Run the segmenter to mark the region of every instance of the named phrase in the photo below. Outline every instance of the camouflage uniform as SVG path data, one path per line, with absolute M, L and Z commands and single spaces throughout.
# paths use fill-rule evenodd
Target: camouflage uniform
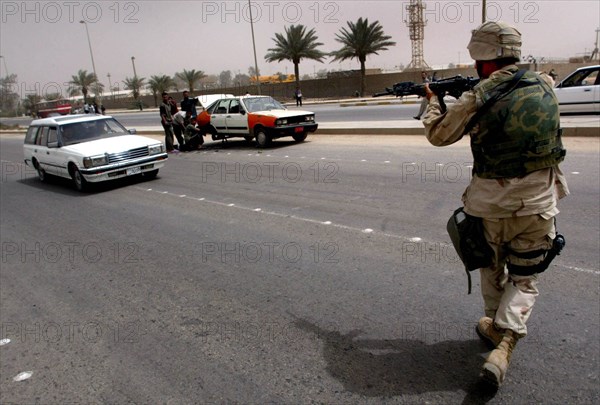
M 566 156 L 560 138 L 558 103 L 554 92 L 546 82 L 533 72 L 519 71 L 513 63 L 521 58 L 521 33 L 505 23 L 487 21 L 473 31 L 468 49 L 483 80 L 471 91 L 465 93 L 443 113 L 436 97 L 432 96 L 423 122 L 428 140 L 434 145 L 443 146 L 458 142 L 466 132 L 470 135 L 474 162 L 472 179 L 462 198 L 466 213 L 483 219 L 484 236 L 494 252 L 491 267 L 480 269 L 485 315 L 477 323 L 477 331 L 482 339 L 494 346 L 482 367 L 481 378 L 497 387 L 504 381 L 514 348 L 518 340 L 527 334 L 526 324 L 538 293 L 537 285 L 538 273 L 544 270 L 557 252 L 552 246 L 556 233 L 554 218 L 558 211 L 556 201 L 569 193 L 565 179 L 558 165 Z

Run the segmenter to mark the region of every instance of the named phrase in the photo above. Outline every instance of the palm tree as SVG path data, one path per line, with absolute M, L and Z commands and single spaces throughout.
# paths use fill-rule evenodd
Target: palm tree
M 148 87 L 151 91 L 154 98 L 155 106 L 158 106 L 158 95 L 170 89 L 174 86 L 174 81 L 171 77 L 167 75 L 162 75 L 158 76 L 156 75 L 152 75 L 148 83 Z
M 68 91 L 71 96 L 79 94 L 81 92 L 84 97 L 84 103 L 87 103 L 87 96 L 91 87 L 93 86 L 96 93 L 103 91 L 103 84 L 98 82 L 96 77 L 94 73 L 89 73 L 85 70 L 79 70 L 77 75 L 73 75 L 71 80 L 69 83 L 70 87 L 69 87 Z
M 196 83 L 206 76 L 203 71 L 196 71 L 195 69 L 189 70 L 189 71 L 185 69 L 181 72 L 175 73 L 175 77 L 180 80 L 187 84 L 189 92 L 193 94 Z
M 342 48 L 336 51 L 330 53 L 334 61 L 342 61 L 348 59 L 357 58 L 360 63 L 361 74 L 360 91 L 360 97 L 364 96 L 366 85 L 365 62 L 368 55 L 373 54 L 378 54 L 379 51 L 387 50 L 388 47 L 396 45 L 395 41 L 390 41 L 391 36 L 385 35 L 381 24 L 377 21 L 369 25 L 368 19 L 361 18 L 355 23 L 347 21 L 348 29 L 342 27 L 339 34 L 336 34 L 335 40 L 343 44 Z
M 275 47 L 269 49 L 264 59 L 269 62 L 288 60 L 293 61 L 296 80 L 296 89 L 300 89 L 299 80 L 299 64 L 302 59 L 312 59 L 321 62 L 327 54 L 316 48 L 324 44 L 320 42 L 317 42 L 318 38 L 314 29 L 307 32 L 305 26 L 299 24 L 285 27 L 285 35 L 278 33 L 275 34 L 275 38 L 272 38 L 275 43 Z
M 133 97 L 137 105 L 139 106 L 140 110 L 142 110 L 142 103 L 138 100 L 140 95 L 140 91 L 144 84 L 145 78 L 136 76 L 132 78 L 127 77 L 124 81 L 124 85 L 125 89 L 130 90 Z

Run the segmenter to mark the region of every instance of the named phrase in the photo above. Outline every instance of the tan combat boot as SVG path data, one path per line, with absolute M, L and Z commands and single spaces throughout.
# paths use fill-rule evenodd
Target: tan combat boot
M 517 342 L 518 338 L 514 332 L 510 330 L 506 330 L 501 341 L 496 349 L 491 352 L 484 365 L 481 375 L 483 379 L 497 387 L 498 387 L 503 383 L 510 361 L 512 352 Z
M 499 345 L 503 338 L 504 329 L 497 328 L 493 321 L 493 319 L 488 317 L 481 317 L 477 325 L 476 330 L 479 336 L 484 340 L 495 348 Z

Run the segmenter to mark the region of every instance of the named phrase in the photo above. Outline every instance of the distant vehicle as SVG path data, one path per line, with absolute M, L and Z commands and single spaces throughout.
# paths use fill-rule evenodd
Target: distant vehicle
M 554 89 L 559 102 L 559 107 L 560 113 L 593 113 L 600 114 L 600 65 L 579 68 L 562 80 Z
M 260 84 L 288 83 L 294 82 L 296 78 L 294 74 L 287 75 L 283 74 L 277 74 L 273 75 L 267 75 L 258 77 Z M 251 76 L 249 81 L 253 84 L 256 84 L 256 76 Z
M 84 191 L 90 183 L 105 181 L 140 174 L 150 179 L 154 178 L 167 159 L 163 142 L 136 135 L 134 130 L 128 130 L 112 117 L 108 116 L 85 114 L 87 115 L 73 115 L 41 119 L 32 121 L 26 134 L 23 148 L 25 164 L 36 169 L 40 181 L 46 181 L 48 174 L 71 179 L 77 190 Z
M 56 99 L 58 100 L 46 101 L 35 104 L 35 113 L 38 118 L 45 118 L 53 116 L 66 115 L 71 113 L 72 106 L 69 100 L 65 99 Z
M 258 147 L 267 147 L 273 139 L 290 136 L 297 142 L 301 142 L 305 140 L 309 132 L 314 132 L 319 125 L 315 122 L 315 114 L 309 111 L 295 110 L 287 110 L 285 106 L 269 96 L 246 95 L 239 97 L 227 97 L 216 101 L 198 115 L 197 124 L 204 134 L 211 134 L 213 140 L 226 139 L 236 137 L 243 137 L 249 142 L 255 139 Z
M 35 105 L 35 113 L 39 118 L 43 118 L 54 117 L 60 115 L 66 115 L 71 113 L 71 103 L 69 100 L 62 98 L 62 99 L 47 101 L 43 101 Z

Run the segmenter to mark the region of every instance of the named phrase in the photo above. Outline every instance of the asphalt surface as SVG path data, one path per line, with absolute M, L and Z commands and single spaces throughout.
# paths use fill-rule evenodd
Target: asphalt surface
M 448 241 L 444 226 L 469 181 L 470 154 L 467 140 L 446 148 L 433 148 L 421 137 L 310 136 L 302 145 L 280 139 L 272 149 L 258 150 L 241 142 L 209 143 L 204 151 L 171 156 L 155 181 L 131 179 L 97 187 L 92 193 L 78 194 L 69 182 L 56 179 L 44 185 L 22 163 L 22 136 L 1 136 L 0 214 L 2 257 L 0 276 L 1 333 L 0 360 L 0 403 L 141 403 L 164 404 L 197 403 L 495 403 L 597 403 L 599 399 L 599 200 L 599 139 L 565 138 L 568 155 L 562 166 L 573 194 L 561 202 L 558 229 L 567 237 L 567 249 L 541 277 L 541 293 L 529 323 L 529 336 L 518 343 L 505 385 L 495 394 L 478 385 L 478 372 L 488 351 L 473 330 L 482 312 L 478 275 L 474 274 L 474 294 L 466 295 L 466 278 Z

